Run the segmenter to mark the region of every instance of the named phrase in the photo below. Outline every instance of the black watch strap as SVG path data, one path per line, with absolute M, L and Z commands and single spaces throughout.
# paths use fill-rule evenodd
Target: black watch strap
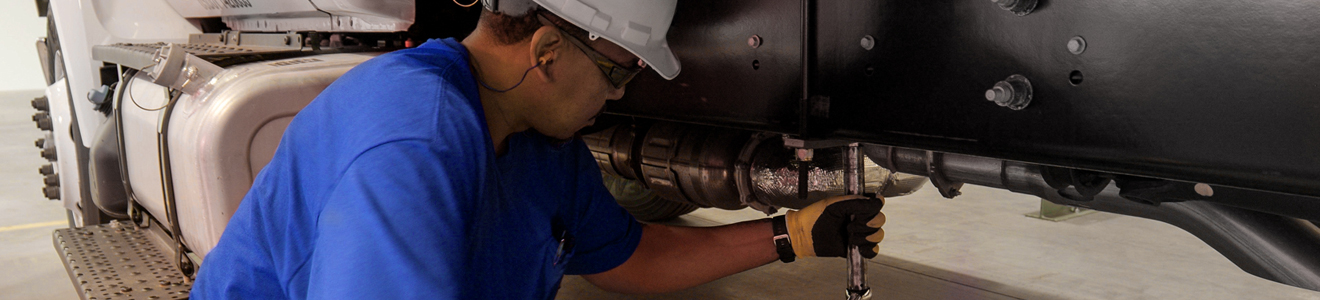
M 773 234 L 773 241 L 775 245 L 781 261 L 785 263 L 789 263 L 795 261 L 796 255 L 793 250 L 786 223 L 785 216 L 781 215 L 771 219 Z

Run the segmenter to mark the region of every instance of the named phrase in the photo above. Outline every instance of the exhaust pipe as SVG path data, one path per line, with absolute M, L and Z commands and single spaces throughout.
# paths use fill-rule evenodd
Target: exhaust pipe
M 825 198 L 844 194 L 844 154 L 842 148 L 817 149 L 811 161 L 797 161 L 794 151 L 784 146 L 783 137 L 779 135 L 667 122 L 621 125 L 582 137 L 601 166 L 602 172 L 641 182 L 648 188 L 656 191 L 662 198 L 708 208 L 712 207 L 733 210 L 751 207 L 771 215 L 781 207 L 799 209 Z M 889 197 L 909 194 L 924 185 L 924 178 L 896 174 L 868 161 L 864 168 L 866 174 L 865 191 Z M 799 195 L 799 170 L 804 164 L 809 169 L 806 198 Z
M 1073 176 L 1071 182 L 1061 184 L 1058 168 L 989 158 L 874 145 L 867 145 L 865 149 L 869 157 L 878 164 L 900 172 L 929 176 L 936 187 L 947 197 L 957 194 L 956 189 L 962 183 L 998 188 L 1041 197 L 1055 203 L 1157 220 L 1176 226 L 1198 237 L 1247 273 L 1269 280 L 1320 292 L 1320 228 L 1311 222 L 1291 217 L 1251 210 L 1210 201 L 1178 201 L 1188 197 L 1160 197 L 1160 195 L 1177 195 L 1177 190 L 1158 195 L 1149 191 L 1176 188 L 1193 190 L 1191 184 L 1150 185 L 1151 180 L 1136 180 L 1116 176 L 1117 184 L 1087 176 Z M 1270 194 L 1259 192 L 1252 193 L 1228 188 L 1213 188 L 1234 197 L 1215 196 L 1216 200 L 1228 203 L 1266 202 Z M 1256 199 L 1248 199 L 1236 195 L 1257 195 Z M 1160 198 L 1178 202 L 1160 202 Z

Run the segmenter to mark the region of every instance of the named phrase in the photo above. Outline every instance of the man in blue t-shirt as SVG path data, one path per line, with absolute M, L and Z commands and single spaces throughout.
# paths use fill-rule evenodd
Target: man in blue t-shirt
M 197 299 L 553 299 L 563 274 L 578 274 L 605 290 L 630 293 L 653 293 L 683 289 L 772 262 L 810 256 L 843 256 L 848 245 L 862 245 L 864 256 L 873 257 L 883 236 L 881 200 L 858 197 L 834 197 L 782 217 L 711 228 L 692 228 L 640 224 L 614 203 L 586 146 L 573 134 L 592 123 L 607 101 L 621 98 L 626 82 L 648 65 L 666 78 L 677 76 L 679 64 L 663 39 L 674 11 L 674 0 L 578 0 L 556 1 L 535 0 L 535 5 L 519 6 L 504 0 L 500 12 L 484 12 L 476 30 L 464 41 L 438 40 L 371 59 L 345 74 L 295 117 L 285 133 L 272 161 L 263 169 L 229 223 L 218 245 L 205 257 L 191 295 Z

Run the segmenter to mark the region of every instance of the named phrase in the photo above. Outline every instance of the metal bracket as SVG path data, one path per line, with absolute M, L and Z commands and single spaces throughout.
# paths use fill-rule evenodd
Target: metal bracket
M 830 105 L 831 99 L 829 96 L 815 95 L 800 99 L 799 108 L 799 134 L 803 136 L 815 136 L 821 133 L 816 123 L 821 121 L 830 117 Z
M 960 190 L 964 183 L 952 181 L 945 177 L 940 166 L 942 162 L 944 154 L 938 152 L 926 151 L 927 158 L 926 160 L 927 164 L 926 169 L 931 182 L 937 189 L 943 197 L 950 199 L 961 195 Z
M 813 140 L 792 138 L 788 135 L 783 135 L 784 145 L 786 147 L 800 149 L 815 149 L 832 148 L 845 147 L 852 143 L 851 141 L 837 140 Z
M 300 50 L 304 45 L 302 35 L 295 32 L 277 33 L 258 33 L 234 31 L 226 31 L 219 33 L 213 33 L 193 34 L 189 35 L 189 40 L 188 44 L 196 44 L 251 47 L 287 50 Z
M 809 169 L 809 163 L 812 159 L 814 149 L 833 148 L 845 147 L 855 143 L 854 142 L 839 140 L 820 140 L 798 139 L 792 138 L 788 135 L 783 135 L 784 147 L 797 149 L 797 158 L 799 162 L 798 187 L 799 199 L 806 199 L 808 195 Z
M 830 113 L 830 104 L 831 98 L 827 96 L 822 96 L 819 95 L 808 98 L 808 114 L 813 117 L 828 118 Z
M 1090 214 L 1096 211 L 1072 206 L 1056 204 L 1045 199 L 1040 199 L 1040 210 L 1036 212 L 1026 214 L 1025 216 L 1050 221 L 1058 222 Z
M 779 207 L 771 205 L 756 197 L 752 190 L 751 175 L 750 173 L 752 156 L 761 143 L 773 137 L 773 134 L 761 133 L 756 133 L 750 139 L 740 152 L 735 165 L 735 173 L 736 183 L 739 193 L 741 203 L 761 212 L 771 215 L 778 211 Z

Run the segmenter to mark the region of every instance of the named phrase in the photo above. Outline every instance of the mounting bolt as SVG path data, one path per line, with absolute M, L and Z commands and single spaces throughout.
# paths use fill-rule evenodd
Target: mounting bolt
M 759 35 L 752 35 L 752 36 L 748 38 L 747 42 L 748 46 L 754 49 L 759 48 L 762 44 L 763 40 L 762 39 Z
M 57 157 L 56 149 L 53 143 L 44 143 L 41 151 L 40 156 L 47 159 L 51 161 L 55 161 Z
M 986 100 L 991 101 L 1002 107 L 1006 107 L 1015 110 L 1021 110 L 1031 103 L 1033 91 L 1030 82 L 1023 76 L 1015 74 L 1004 80 L 998 82 L 990 89 L 985 92 L 985 96 Z
M 795 149 L 795 158 L 800 161 L 807 162 L 812 161 L 814 154 L 813 149 L 798 148 L 800 149 Z
M 35 146 L 38 148 L 44 148 L 44 143 L 45 145 L 46 139 L 44 138 L 40 138 L 35 141 Z
M 39 112 L 34 114 L 32 118 L 38 128 L 44 131 L 50 131 L 53 127 L 49 114 L 45 112 Z
M 864 49 L 870 51 L 868 50 L 872 50 L 875 45 L 875 41 L 873 37 L 870 35 L 866 35 L 861 38 L 860 42 L 860 46 Z
M 49 164 L 45 164 L 39 168 L 39 172 L 43 175 L 47 175 L 54 174 L 54 172 L 53 165 Z
M 1066 46 L 1069 52 L 1076 55 L 1079 55 L 1083 53 L 1087 47 L 1086 42 L 1081 36 L 1074 36 L 1067 42 Z
M 284 43 L 287 47 L 288 46 L 292 44 L 292 38 L 289 36 L 285 36 L 284 39 Z
M 51 200 L 56 200 L 60 199 L 60 191 L 58 186 L 47 186 L 42 189 L 42 191 L 45 197 Z
M 40 97 L 34 98 L 31 102 L 32 107 L 40 111 L 49 111 L 49 102 L 47 98 L 43 96 L 44 97 Z
M 47 186 L 58 186 L 59 184 L 59 179 L 57 175 L 53 174 L 49 174 L 44 177 L 44 181 Z
M 1018 16 L 1024 16 L 1031 13 L 1037 5 L 1037 0 L 990 0 L 997 4 L 1001 8 L 1012 12 Z

